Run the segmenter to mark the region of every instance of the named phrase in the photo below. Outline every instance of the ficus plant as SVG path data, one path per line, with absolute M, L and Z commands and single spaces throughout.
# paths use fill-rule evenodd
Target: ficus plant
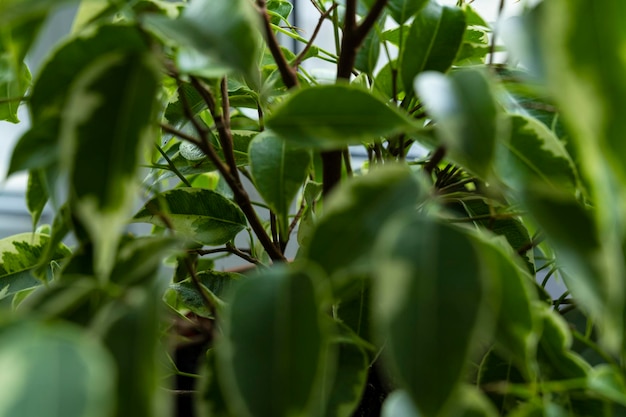
M 214 416 L 218 417 L 369 416 L 399 417 L 524 416 L 626 416 L 626 265 L 625 260 L 626 118 L 619 115 L 626 106 L 624 4 L 611 0 L 552 0 L 529 5 L 520 17 L 487 23 L 466 0 L 448 6 L 433 0 L 310 0 L 320 14 L 314 33 L 305 33 L 288 23 L 292 5 L 286 0 L 64 0 L 79 7 L 72 33 L 52 50 L 43 66 L 32 74 L 24 62 L 45 20 L 60 0 L 5 0 L 0 3 L 0 119 L 17 124 L 19 105 L 27 107 L 30 124 L 12 153 L 8 175 L 28 172 L 26 199 L 34 230 L 0 240 L 0 417 Z M 321 79 L 308 69 L 321 59 L 336 65 L 335 80 Z M 335 33 L 335 47 L 328 50 L 315 43 L 323 23 Z M 39 224 L 45 206 L 55 214 L 52 224 Z M 295 52 L 278 42 L 279 35 L 300 45 Z M 239 259 L 241 267 L 224 270 L 224 258 Z M 367 155 L 363 164 L 350 155 Z

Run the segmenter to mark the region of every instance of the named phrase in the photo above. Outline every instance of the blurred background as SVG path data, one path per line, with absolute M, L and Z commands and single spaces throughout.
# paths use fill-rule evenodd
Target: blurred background
M 25 202 L 26 174 L 16 174 L 7 179 L 6 174 L 13 146 L 28 126 L 28 116 L 26 110 L 23 106 L 20 110 L 20 123 L 16 124 L 0 121 L 0 238 L 32 230 L 31 220 Z M 69 34 L 77 10 L 76 6 L 60 6 L 55 13 L 51 16 L 40 34 L 38 42 L 28 58 L 28 64 L 35 78 L 39 68 L 55 44 Z M 301 28 L 303 37 L 310 38 L 320 15 L 308 0 L 291 0 L 294 5 L 294 12 L 292 16 L 292 25 Z M 494 22 L 498 19 L 500 0 L 475 0 L 472 4 L 487 21 Z M 305 62 L 307 70 L 320 77 L 334 78 L 334 69 L 331 63 L 321 61 L 309 60 Z M 520 13 L 532 0 L 505 0 L 502 18 Z M 333 34 L 323 28 L 315 43 L 329 50 L 334 50 Z M 43 213 L 41 223 L 50 223 L 52 214 L 49 210 Z M 283 39 L 285 45 L 292 48 L 302 48 L 288 39 Z M 440 3 L 454 5 L 457 0 L 439 0 Z

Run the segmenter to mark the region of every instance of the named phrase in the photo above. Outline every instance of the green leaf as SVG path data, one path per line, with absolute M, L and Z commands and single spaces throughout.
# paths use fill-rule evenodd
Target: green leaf
M 216 348 L 220 381 L 227 397 L 227 402 L 233 415 L 242 416 L 269 417 L 295 415 L 309 415 L 320 405 L 311 400 L 319 397 L 320 384 L 325 364 L 324 360 L 327 336 L 321 321 L 321 305 L 310 277 L 301 272 L 291 272 L 282 268 L 275 268 L 256 277 L 242 281 L 234 293 L 222 322 L 224 333 Z
M 622 340 L 623 324 L 622 313 L 624 299 L 622 293 L 623 262 L 620 253 L 615 253 L 609 241 L 600 231 L 593 211 L 582 206 L 570 192 L 545 187 L 535 186 L 527 189 L 523 194 L 523 201 L 533 217 L 546 233 L 548 242 L 555 250 L 565 283 L 578 303 L 594 318 L 599 330 L 600 341 L 609 349 L 616 349 Z
M 115 373 L 110 355 L 97 341 L 76 328 L 61 324 L 40 324 L 22 323 L 0 333 L 0 366 L 3 370 L 0 379 L 0 390 L 4 393 L 0 402 L 0 417 L 106 417 L 110 416 L 115 399 L 114 393 Z
M 254 180 L 257 190 L 268 205 L 279 217 L 282 233 L 287 233 L 289 208 L 297 192 L 301 189 L 309 171 L 312 158 L 310 152 L 301 148 L 295 148 L 289 143 L 268 132 L 264 132 L 253 139 L 249 146 L 250 171 Z
M 266 2 L 266 6 L 271 15 L 271 23 L 275 25 L 280 25 L 285 22 L 289 22 L 287 20 L 293 9 L 292 3 L 287 0 L 269 0 Z
M 498 112 L 489 82 L 482 72 L 474 70 L 460 70 L 447 76 L 434 72 L 421 73 L 415 81 L 415 89 L 426 107 L 429 113 L 437 123 L 437 131 L 439 136 L 449 153 L 451 159 L 483 178 L 487 178 L 491 170 L 491 163 L 494 156 L 496 139 L 499 133 L 498 118 Z
M 258 79 L 257 61 L 259 54 L 260 19 L 252 3 L 247 0 L 233 0 L 225 2 L 221 0 L 197 0 L 188 4 L 179 18 L 175 20 L 170 19 L 164 16 L 152 15 L 145 17 L 146 24 L 169 41 L 173 41 L 180 45 L 190 46 L 214 60 L 219 64 L 225 65 L 250 77 L 254 80 Z
M 17 115 L 19 105 L 30 84 L 31 76 L 29 69 L 25 64 L 21 64 L 15 72 L 11 73 L 3 53 L 0 49 L 0 121 L 7 121 L 13 123 L 17 123 L 20 121 Z
M 396 60 L 392 60 L 385 64 L 376 75 L 373 86 L 375 92 L 382 96 L 383 99 L 388 99 L 401 97 L 401 94 L 405 91 L 400 81 L 399 69 L 397 68 L 398 64 Z M 395 70 L 395 76 L 393 75 Z
M 174 231 L 205 245 L 220 245 L 230 241 L 247 226 L 246 218 L 239 207 L 218 193 L 210 190 L 194 188 L 177 188 L 158 195 L 152 199 L 134 216 L 133 221 L 151 223 L 161 227 L 167 226 L 163 219 L 167 218 L 167 223 L 171 225 Z
M 326 377 L 325 385 L 327 386 L 327 393 L 325 417 L 352 417 L 361 400 L 367 380 L 369 367 L 369 361 L 367 356 L 361 347 L 354 343 L 344 341 L 337 344 L 336 352 L 337 350 L 336 369 L 330 369 Z
M 410 130 L 418 129 L 408 117 L 378 99 L 368 92 L 360 88 L 348 85 L 320 85 L 313 87 L 301 89 L 284 101 L 266 121 L 266 125 L 282 138 L 298 146 L 320 149 L 337 149 L 346 145 L 375 140 L 383 136 Z
M 119 236 L 126 224 L 128 215 L 132 212 L 137 185 L 138 163 L 149 142 L 152 131 L 153 113 L 159 78 L 153 62 L 143 55 L 114 53 L 105 55 L 82 71 L 70 89 L 65 116 L 62 123 L 62 166 L 68 167 L 72 207 L 94 242 L 95 270 L 98 275 L 106 278 L 112 269 Z
M 26 198 L 27 206 L 32 218 L 33 230 L 36 228 L 42 213 L 49 198 L 49 197 L 45 181 L 45 174 L 42 170 L 29 171 Z
M 502 244 L 498 245 L 498 240 L 490 241 L 483 241 L 477 240 L 478 249 L 487 266 L 488 273 L 494 275 L 491 281 L 500 283 L 499 293 L 501 302 L 496 324 L 495 341 L 498 349 L 506 353 L 529 380 L 534 380 L 538 370 L 536 359 L 536 353 L 541 321 L 535 312 L 534 306 L 539 303 L 533 285 L 533 277 L 515 261 L 517 255 L 511 250 L 505 250 Z
M 42 255 L 45 252 L 50 239 L 48 235 L 33 233 L 25 233 L 8 237 L 0 240 L 0 289 L 4 288 L 8 283 L 4 284 L 4 278 L 15 273 L 27 272 L 40 264 Z M 51 251 L 51 260 L 57 260 L 71 255 L 69 250 L 64 244 L 60 244 Z M 25 288 L 15 289 L 9 288 L 9 292 L 15 292 Z M 14 274 L 13 278 L 17 278 Z
M 486 313 L 499 304 L 498 296 L 489 289 L 490 284 L 472 239 L 464 230 L 430 220 L 414 213 L 407 213 L 386 227 L 377 244 L 373 294 L 378 295 L 372 299 L 373 315 L 380 339 L 385 341 L 385 354 L 402 387 L 408 391 L 422 413 L 427 416 L 437 415 L 455 395 L 457 385 L 465 374 L 467 360 L 476 347 L 478 336 L 485 337 L 489 324 Z
M 387 5 L 387 9 L 390 15 L 398 24 L 402 25 L 411 17 L 428 4 L 428 0 L 389 0 Z
M 454 61 L 462 41 L 466 25 L 464 11 L 457 7 L 441 6 L 435 1 L 431 1 L 416 14 L 410 28 L 401 56 L 401 73 L 405 91 L 412 92 L 414 78 L 423 71 L 435 71 L 444 72 L 448 70 Z
M 16 172 L 26 170 L 38 170 L 45 167 L 53 166 L 58 162 L 59 156 L 59 149 L 58 135 L 60 124 L 60 118 L 48 118 L 38 122 L 23 134 L 16 144 L 13 150 L 7 176 Z
M 319 221 L 307 249 L 308 259 L 320 265 L 327 273 L 332 274 L 352 265 L 359 266 L 369 262 L 371 249 L 378 234 L 383 228 L 386 221 L 393 218 L 398 213 L 417 206 L 422 196 L 420 184 L 411 171 L 403 165 L 392 165 L 370 171 L 367 175 L 356 177 L 341 184 L 327 200 L 323 217 Z M 344 285 L 339 282 L 335 282 L 336 290 Z
M 605 364 L 598 366 L 591 371 L 588 377 L 588 385 L 589 389 L 607 399 L 626 406 L 626 383 L 622 371 L 610 365 Z
M 379 36 L 377 30 L 371 30 L 366 37 L 358 51 L 356 57 L 354 67 L 358 70 L 370 75 L 372 76 L 379 58 L 381 45 Z
M 205 294 L 209 299 L 218 304 L 223 304 L 219 297 L 223 297 L 234 285 L 240 279 L 244 277 L 241 274 L 235 273 L 222 272 L 210 270 L 197 273 L 197 277 Z M 176 308 L 187 308 L 196 314 L 203 317 L 213 317 L 213 314 L 208 307 L 203 296 L 190 277 L 184 280 L 170 285 L 170 289 L 175 292 L 177 301 Z
M 496 417 L 500 415 L 491 402 L 480 389 L 474 386 L 468 385 L 462 385 L 457 396 L 454 400 L 454 406 L 456 410 L 455 416 L 462 417 Z
M 509 141 L 504 140 L 499 142 L 495 167 L 500 178 L 512 189 L 519 189 L 529 183 L 542 183 L 552 188 L 574 192 L 578 185 L 578 177 L 575 166 L 564 145 L 545 125 L 533 118 L 519 115 L 511 115 L 509 119 L 511 128 L 511 136 Z

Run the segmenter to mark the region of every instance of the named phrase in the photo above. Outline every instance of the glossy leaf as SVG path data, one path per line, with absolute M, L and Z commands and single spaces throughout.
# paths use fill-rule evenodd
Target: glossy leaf
M 195 188 L 177 188 L 163 193 L 153 198 L 134 216 L 133 221 L 151 223 L 161 227 L 167 226 L 163 218 L 172 226 L 173 230 L 180 234 L 205 245 L 221 245 L 231 240 L 246 227 L 247 223 L 244 215 L 236 205 L 218 193 L 210 190 Z
M 293 9 L 292 3 L 287 0 L 268 0 L 266 4 L 268 11 L 272 13 L 271 16 L 271 23 L 275 25 L 279 25 L 286 22 Z
M 0 416 L 5 417 L 107 417 L 111 415 L 112 406 L 115 402 L 114 387 L 116 376 L 110 355 L 97 341 L 75 328 L 60 324 L 40 324 L 22 323 L 0 333 L 0 365 L 3 371 L 0 380 L 0 389 L 3 393 L 0 403 Z
M 393 218 L 395 214 L 417 206 L 421 196 L 420 184 L 409 169 L 404 166 L 392 166 L 376 169 L 361 177 L 356 177 L 340 186 L 327 200 L 324 215 L 319 221 L 307 250 L 308 259 L 319 264 L 326 271 L 331 274 L 348 267 L 368 261 L 375 238 L 383 228 L 385 222 Z M 341 286 L 338 281 L 336 285 Z
M 500 177 L 513 189 L 519 189 L 528 183 L 541 183 L 555 189 L 566 190 L 574 192 L 578 185 L 578 178 L 575 166 L 564 145 L 545 125 L 533 118 L 519 115 L 510 116 L 511 138 L 507 141 L 500 141 L 495 166 Z
M 169 41 L 173 41 L 181 45 L 191 47 L 220 63 L 255 79 L 259 77 L 256 66 L 259 50 L 260 20 L 253 4 L 246 0 L 233 0 L 225 2 L 220 0 L 197 0 L 188 4 L 179 18 L 174 20 L 163 16 L 147 16 L 145 22 Z
M 499 303 L 495 294 L 488 295 L 488 282 L 472 239 L 463 230 L 423 218 L 420 214 L 406 214 L 389 225 L 377 242 L 374 285 L 372 294 L 378 294 L 372 301 L 373 315 L 381 341 L 385 341 L 385 353 L 395 376 L 417 405 L 419 410 L 426 416 L 437 415 L 451 400 L 465 371 L 466 361 L 475 348 L 478 332 L 484 336 L 490 324 L 485 313 Z
M 62 165 L 67 167 L 71 186 L 72 203 L 76 213 L 94 242 L 95 268 L 98 275 L 107 276 L 111 270 L 120 233 L 126 225 L 127 216 L 133 210 L 139 159 L 143 154 L 150 138 L 152 118 L 159 78 L 152 61 L 141 55 L 116 54 L 104 56 L 82 71 L 70 90 L 61 130 L 63 134 L 62 149 Z
M 409 130 L 418 130 L 409 118 L 360 88 L 347 85 L 321 85 L 299 90 L 277 108 L 270 118 L 266 121 L 266 125 L 282 138 L 298 146 L 328 149 L 337 149 L 349 144 L 372 141 L 382 136 Z
M 389 11 L 389 15 L 399 24 L 402 25 L 411 17 L 421 9 L 428 3 L 428 0 L 389 0 L 387 6 L 387 10 Z
M 318 404 L 311 401 L 318 397 L 326 349 L 326 335 L 320 319 L 320 301 L 317 297 L 311 277 L 299 272 L 292 272 L 278 268 L 241 282 L 234 293 L 222 322 L 224 333 L 217 347 L 219 376 L 232 414 L 240 416 L 271 417 L 293 415 L 308 415 Z
M 249 150 L 250 166 L 250 171 L 254 180 L 257 190 L 271 209 L 278 215 L 283 233 L 287 233 L 289 208 L 298 191 L 302 188 L 310 168 L 312 158 L 310 152 L 301 148 L 295 148 L 289 143 L 277 137 L 270 132 L 265 132 L 255 137 L 250 144 Z
M 476 174 L 484 178 L 489 176 L 495 151 L 495 145 L 499 132 L 497 107 L 488 81 L 484 74 L 475 70 L 462 70 L 446 76 L 435 72 L 422 73 L 415 81 L 415 88 L 429 113 L 437 123 L 437 129 L 438 135 L 448 151 L 452 159 Z
M 441 6 L 435 1 L 431 1 L 416 14 L 410 28 L 401 56 L 401 65 L 402 81 L 406 92 L 412 92 L 414 78 L 423 71 L 433 71 L 446 72 L 454 61 L 462 41 L 466 25 L 463 10 L 457 7 Z

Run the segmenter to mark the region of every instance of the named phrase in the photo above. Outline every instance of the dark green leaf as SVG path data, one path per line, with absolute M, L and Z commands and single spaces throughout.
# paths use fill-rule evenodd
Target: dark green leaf
M 41 170 L 29 171 L 26 198 L 27 206 L 32 218 L 33 230 L 35 229 L 43 212 L 45 206 L 49 198 L 48 191 L 45 182 L 45 173 Z
M 60 124 L 60 118 L 53 117 L 39 121 L 22 135 L 13 150 L 8 173 L 10 175 L 16 172 L 26 170 L 36 170 L 57 164 L 59 156 L 59 149 L 58 135 Z
M 229 1 L 215 0 L 198 0 L 188 4 L 184 11 L 178 19 L 173 20 L 164 16 L 152 15 L 146 17 L 145 22 L 169 41 L 173 41 L 181 45 L 190 46 L 214 60 L 219 64 L 227 66 L 255 79 L 259 77 L 256 65 L 259 54 L 260 19 L 252 3 L 247 0 L 233 0 Z
M 372 75 L 377 64 L 381 48 L 379 36 L 377 30 L 371 30 L 360 47 L 357 53 L 354 67 L 358 70 L 368 74 Z
M 221 384 L 224 388 L 231 413 L 238 416 L 271 417 L 293 415 L 308 415 L 320 405 L 310 401 L 319 397 L 320 382 L 325 365 L 324 360 L 327 337 L 321 323 L 321 305 L 310 277 L 300 272 L 292 272 L 278 268 L 251 279 L 244 280 L 236 289 L 222 323 L 224 332 L 217 347 L 218 370 Z
M 289 143 L 277 137 L 268 131 L 255 137 L 249 146 L 250 170 L 257 190 L 271 209 L 278 215 L 282 232 L 287 234 L 289 208 L 297 192 L 301 189 L 309 171 L 312 158 L 310 152 L 301 148 L 295 148 Z
M 247 224 L 245 216 L 235 204 L 218 193 L 210 190 L 194 188 L 178 188 L 163 193 L 148 201 L 144 207 L 134 216 L 133 221 L 151 223 L 161 227 L 172 226 L 175 231 L 200 243 L 208 245 L 221 245 L 233 239 Z M 167 224 L 163 219 L 167 219 Z
M 222 304 L 220 298 L 226 294 L 237 280 L 241 279 L 242 275 L 236 273 L 232 273 L 215 271 L 204 271 L 196 275 L 201 285 L 204 297 L 200 292 L 191 278 L 186 279 L 169 286 L 176 294 L 176 308 L 186 308 L 198 315 L 204 317 L 213 317 L 213 313 L 207 305 L 204 296 L 218 305 Z
M 69 90 L 65 117 L 62 122 L 63 142 L 62 164 L 68 168 L 73 208 L 94 242 L 96 273 L 107 277 L 112 268 L 120 233 L 126 225 L 127 217 L 133 208 L 136 189 L 136 175 L 138 171 L 138 162 L 149 142 L 159 76 L 152 61 L 140 54 L 124 54 L 115 53 L 104 55 L 82 71 Z
M 181 250 L 181 243 L 179 240 L 169 236 L 150 236 L 146 237 L 131 238 L 123 243 L 119 249 L 116 262 L 111 274 L 111 278 L 114 282 L 127 285 L 135 285 L 150 281 L 156 275 L 165 258 Z
M 405 92 L 401 82 L 400 69 L 398 69 L 398 63 L 396 60 L 392 60 L 383 66 L 377 74 L 374 80 L 374 91 L 383 97 L 383 99 L 388 99 L 401 97 L 401 94 Z
M 414 78 L 423 71 L 435 71 L 444 72 L 448 70 L 454 61 L 462 41 L 466 25 L 463 10 L 457 7 L 441 6 L 435 1 L 431 1 L 417 13 L 412 23 L 402 52 L 401 63 L 402 80 L 405 91 L 412 92 Z
M 430 114 L 437 123 L 438 135 L 448 151 L 451 159 L 483 178 L 487 178 L 491 170 L 491 163 L 494 156 L 496 140 L 499 133 L 498 112 L 490 85 L 486 77 L 482 72 L 474 70 L 461 70 L 447 76 L 434 72 L 430 72 L 419 75 L 415 82 L 415 88 Z
M 429 0 L 389 0 L 387 6 L 390 15 L 398 24 L 402 25 L 411 17 L 421 9 L 426 6 Z
M 2 369 L 2 378 L 0 378 L 0 390 L 3 394 L 0 404 L 0 417 L 109 417 L 115 402 L 114 387 L 116 376 L 110 355 L 96 340 L 75 328 L 60 324 L 40 324 L 22 323 L 0 334 L 0 365 Z
M 459 382 L 465 373 L 466 361 L 476 347 L 477 336 L 484 337 L 489 325 L 486 313 L 499 304 L 498 297 L 489 290 L 490 285 L 471 237 L 466 231 L 432 221 L 413 213 L 408 213 L 390 224 L 378 240 L 377 245 L 373 294 L 378 295 L 372 299 L 373 316 L 381 339 L 385 341 L 385 353 L 402 387 L 408 391 L 420 410 L 427 416 L 436 415 L 453 398 Z
M 332 274 L 344 268 L 361 265 L 369 259 L 374 240 L 386 222 L 400 212 L 417 206 L 420 201 L 421 189 L 419 182 L 408 168 L 398 165 L 376 169 L 361 177 L 356 177 L 342 184 L 327 200 L 323 217 L 319 221 L 307 249 L 308 259 L 319 264 L 327 273 Z M 339 282 L 335 282 L 336 290 L 344 285 Z
M 266 122 L 267 126 L 284 139 L 300 146 L 329 149 L 333 148 L 337 149 L 349 144 L 359 143 L 363 141 L 373 141 L 381 136 L 394 134 L 402 131 L 418 129 L 408 117 L 378 99 L 363 89 L 348 85 L 322 85 L 303 89 L 296 92 L 279 107 Z

